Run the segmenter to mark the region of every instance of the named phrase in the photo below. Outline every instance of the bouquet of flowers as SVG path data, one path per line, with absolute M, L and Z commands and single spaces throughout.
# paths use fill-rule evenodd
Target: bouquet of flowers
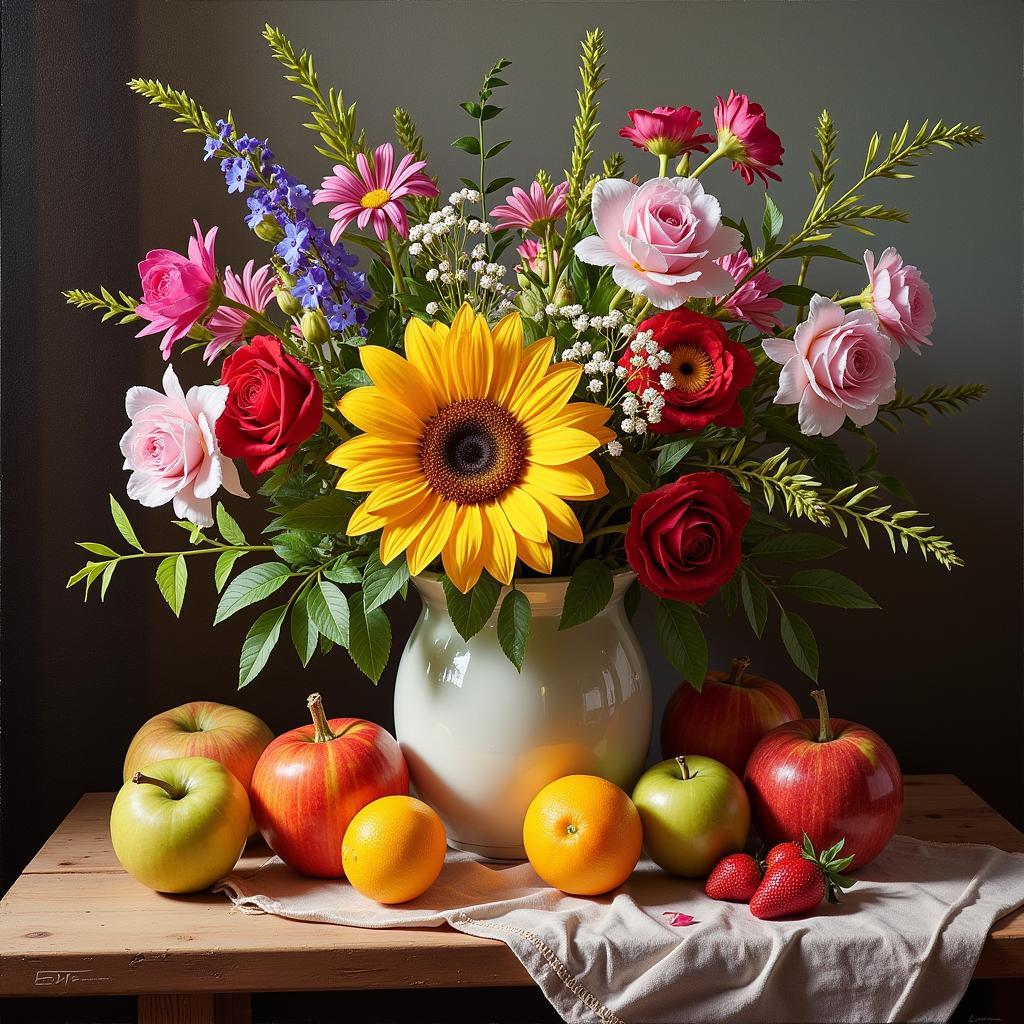
M 157 585 L 175 615 L 180 613 L 193 558 L 211 561 L 219 600 L 215 623 L 267 601 L 242 644 L 239 686 L 259 674 L 286 625 L 301 663 L 338 645 L 376 682 L 392 646 L 386 603 L 405 592 L 411 575 L 440 572 L 454 628 L 467 640 L 497 611 L 497 639 L 518 668 L 529 646 L 529 604 L 515 582 L 534 574 L 570 577 L 560 626 L 568 628 L 597 614 L 609 600 L 617 569 L 637 574 L 627 605 L 634 610 L 642 587 L 657 597 L 657 635 L 668 659 L 697 687 L 708 666 L 701 620 L 713 611 L 742 612 L 759 638 L 771 616 L 795 665 L 815 679 L 820 658 L 811 628 L 789 603 L 800 600 L 852 609 L 877 607 L 862 587 L 832 569 L 786 566 L 825 559 L 842 545 L 799 521 L 921 552 L 948 569 L 962 564 L 951 545 L 908 507 L 905 487 L 879 468 L 878 427 L 895 431 L 906 417 L 951 412 L 982 395 L 983 386 L 962 383 L 909 395 L 896 387 L 898 358 L 929 346 L 935 310 L 926 281 L 894 248 L 864 252 L 864 288 L 849 296 L 814 289 L 815 268 L 828 260 L 860 262 L 831 243 L 841 229 L 872 237 L 872 226 L 908 217 L 865 196 L 880 179 L 899 180 L 926 154 L 982 141 L 980 128 L 940 121 L 870 139 L 862 173 L 839 185 L 836 128 L 826 110 L 817 121 L 810 210 L 795 232 L 783 234 L 783 213 L 766 193 L 785 152 L 761 105 L 736 92 L 716 101 L 713 132 L 690 106 L 632 110 L 620 136 L 657 160 L 656 176 L 626 177 L 624 156 L 592 157 L 606 47 L 599 30 L 582 42 L 580 102 L 564 177 L 540 170 L 525 190 L 490 169 L 511 141 L 492 135 L 508 60 L 488 69 L 477 97 L 461 104 L 473 129 L 452 144 L 470 157 L 472 169 L 445 201 L 410 113 L 400 107 L 393 117 L 398 145 L 370 143 L 341 91 L 322 87 L 311 56 L 268 25 L 264 37 L 298 93 L 328 167 L 318 189 L 289 175 L 268 144 L 158 81 L 133 80 L 129 87 L 175 116 L 246 208 L 245 221 L 270 255 L 219 269 L 213 229 L 196 228 L 186 251 L 155 249 L 140 263 L 141 299 L 122 291 L 68 291 L 67 300 L 158 336 L 167 365 L 161 390 L 134 386 L 125 397 L 130 425 L 121 442 L 128 496 L 148 508 L 170 504 L 186 535 L 177 551 L 144 550 L 120 503 L 110 497 L 114 524 L 131 551 L 83 542 L 92 559 L 67 584 L 98 582 L 101 597 L 121 563 L 154 558 Z M 766 187 L 761 237 L 727 215 L 705 185 L 712 170 Z M 249 541 L 217 492 L 242 500 L 255 488 L 268 506 L 261 544 Z M 212 382 L 183 391 L 170 359 L 199 348 Z

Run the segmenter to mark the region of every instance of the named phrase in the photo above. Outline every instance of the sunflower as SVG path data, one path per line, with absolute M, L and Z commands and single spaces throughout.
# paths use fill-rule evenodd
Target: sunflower
M 411 319 L 405 331 L 405 358 L 379 345 L 360 348 L 362 364 L 374 385 L 350 390 L 339 402 L 340 412 L 364 433 L 341 444 L 326 461 L 345 470 L 336 484 L 340 490 L 369 493 L 349 521 L 348 534 L 355 537 L 381 529 L 380 558 L 387 565 L 405 550 L 411 574 L 418 574 L 440 555 L 448 578 L 464 593 L 474 586 L 484 569 L 505 585 L 512 581 L 517 558 L 540 573 L 551 573 L 553 557 L 548 533 L 575 544 L 583 541 L 579 522 L 565 500 L 594 500 L 608 493 L 602 472 L 589 454 L 615 436 L 605 425 L 612 409 L 592 403 L 570 401 L 583 370 L 577 363 L 552 364 L 555 340 L 547 337 L 524 348 L 521 316 L 511 313 L 492 328 L 466 304 L 450 325 Z

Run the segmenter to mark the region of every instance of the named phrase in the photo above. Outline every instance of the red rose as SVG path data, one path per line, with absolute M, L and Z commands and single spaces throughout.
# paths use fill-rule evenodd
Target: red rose
M 671 362 L 656 369 L 643 368 L 626 385 L 638 395 L 651 386 L 666 397 L 660 421 L 650 424 L 651 431 L 661 433 L 701 430 L 710 423 L 726 427 L 743 426 L 743 414 L 739 404 L 739 391 L 754 382 L 755 363 L 745 346 L 730 339 L 719 321 L 683 308 L 653 316 L 639 325 L 638 331 L 653 331 L 653 339 L 673 356 Z M 676 381 L 668 391 L 660 386 L 659 377 L 667 371 Z M 634 354 L 628 347 L 619 364 L 631 371 L 630 361 Z
M 739 497 L 723 475 L 713 472 L 695 472 L 640 496 L 634 504 L 625 543 L 628 560 L 644 587 L 661 597 L 686 603 L 704 603 L 731 578 L 739 564 L 741 556 L 741 536 L 750 515 L 750 509 Z
M 216 422 L 216 432 L 222 453 L 232 458 L 242 457 L 253 474 L 263 474 L 288 458 L 318 429 L 323 413 L 322 391 L 310 369 L 300 361 L 284 352 L 279 340 L 271 336 L 257 336 L 225 359 L 222 365 L 221 383 L 230 389 L 224 412 Z

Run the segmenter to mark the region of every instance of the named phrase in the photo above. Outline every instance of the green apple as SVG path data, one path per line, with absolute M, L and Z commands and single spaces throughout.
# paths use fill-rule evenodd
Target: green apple
M 641 816 L 645 847 L 650 857 L 667 872 L 683 877 L 705 877 L 724 856 L 743 849 L 748 837 L 751 817 L 750 803 L 742 782 L 725 764 L 705 756 L 682 756 L 660 762 L 645 772 L 636 785 L 632 798 Z
M 141 883 L 159 892 L 180 893 L 201 891 L 227 874 L 237 861 L 247 839 L 250 817 L 249 800 L 241 783 L 222 764 L 203 756 L 156 761 L 133 775 L 118 792 L 111 813 L 110 828 L 114 851 L 123 867 Z

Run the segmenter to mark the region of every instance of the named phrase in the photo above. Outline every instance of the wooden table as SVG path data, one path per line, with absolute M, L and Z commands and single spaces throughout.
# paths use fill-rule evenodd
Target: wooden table
M 279 991 L 530 985 L 532 980 L 505 945 L 446 929 L 366 930 L 242 914 L 222 895 L 161 896 L 146 889 L 121 870 L 111 848 L 108 825 L 112 794 L 94 793 L 83 797 L 0 903 L 0 996 L 138 995 L 141 1023 L 240 1024 L 250 1019 L 249 992 Z M 926 840 L 987 843 L 1010 851 L 1024 851 L 1024 836 L 952 775 L 908 776 L 901 832 Z M 975 978 L 1019 978 L 1024 976 L 1024 910 L 998 921 L 983 950 Z M 246 852 L 239 869 L 255 869 L 268 854 L 263 846 Z

